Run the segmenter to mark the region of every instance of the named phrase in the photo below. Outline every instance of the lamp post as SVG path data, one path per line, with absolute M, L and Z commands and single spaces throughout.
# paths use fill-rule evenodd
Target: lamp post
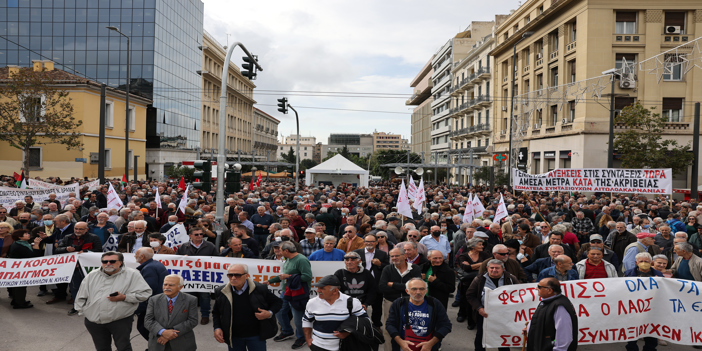
M 113 26 L 107 26 L 106 28 L 115 32 L 121 35 L 127 39 L 127 63 L 126 82 L 125 117 L 125 178 L 128 174 L 129 156 L 129 105 L 130 83 L 130 37 L 121 32 L 117 27 Z M 135 175 L 134 181 L 137 180 Z
M 519 43 L 526 38 L 530 37 L 534 32 L 524 32 L 519 40 L 514 44 L 513 49 L 513 65 L 512 70 L 511 93 L 510 114 L 508 120 L 509 125 L 508 132 L 509 136 L 508 163 L 507 162 L 508 168 L 507 173 L 511 175 L 511 167 L 513 155 L 512 154 L 512 133 L 513 125 L 512 120 L 514 112 L 515 81 L 516 71 L 516 63 L 517 57 L 516 48 Z M 511 176 L 508 176 L 508 188 L 512 187 L 511 186 Z

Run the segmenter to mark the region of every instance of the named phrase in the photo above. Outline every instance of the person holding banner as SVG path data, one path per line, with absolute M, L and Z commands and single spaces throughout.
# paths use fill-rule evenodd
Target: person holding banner
M 163 293 L 164 279 L 169 274 L 168 271 L 161 262 L 153 260 L 153 250 L 148 247 L 141 247 L 135 254 L 135 260 L 139 265 L 136 269 L 140 272 L 142 276 L 152 290 L 152 296 Z M 148 300 L 140 303 L 135 313 L 137 316 L 137 329 L 142 336 L 148 341 L 149 339 L 149 329 L 145 327 L 145 319 L 147 311 Z
M 219 253 L 217 248 L 210 242 L 203 239 L 204 233 L 202 228 L 193 226 L 189 230 L 188 234 L 190 238 L 190 241 L 181 245 L 177 251 L 177 255 L 194 256 L 218 256 Z M 205 325 L 209 323 L 210 305 L 211 300 L 209 293 L 201 292 L 195 292 L 194 295 L 199 298 L 201 314 L 201 324 Z
M 29 258 L 41 256 L 42 252 L 39 247 L 42 238 L 35 238 L 32 245 L 30 244 L 31 236 L 30 232 L 24 229 L 13 230 L 11 237 L 13 241 L 8 250 L 7 257 L 16 259 Z M 26 300 L 26 296 L 27 286 L 22 286 L 20 287 L 16 287 L 8 288 L 12 299 L 11 304 L 14 309 L 25 309 L 33 307 L 33 304 Z
M 542 300 L 537 307 L 531 320 L 527 326 L 523 331 L 527 338 L 526 351 L 532 351 L 550 350 L 555 351 L 576 351 L 578 344 L 578 318 L 572 304 L 568 298 L 561 294 L 561 289 L 560 282 L 554 278 L 546 278 L 541 280 L 537 286 L 538 294 Z
M 0 222 L 0 258 L 4 258 L 7 257 L 8 252 L 11 246 L 14 241 L 12 237 L 13 227 L 8 223 L 4 222 Z
M 88 233 L 88 224 L 84 222 L 79 222 L 75 224 L 73 233 L 63 238 L 55 250 L 55 254 L 59 254 L 75 252 L 102 252 L 102 244 L 100 240 L 96 235 Z M 69 284 L 57 284 L 57 288 L 54 298 L 46 302 L 48 304 L 53 304 L 65 299 L 65 295 L 62 297 L 61 293 L 57 294 L 56 292 L 59 291 L 65 294 L 66 285 L 68 286 L 74 301 L 84 277 L 82 270 L 79 265 L 76 265 L 75 271 Z M 74 307 L 69 310 L 68 315 L 73 315 L 78 314 Z

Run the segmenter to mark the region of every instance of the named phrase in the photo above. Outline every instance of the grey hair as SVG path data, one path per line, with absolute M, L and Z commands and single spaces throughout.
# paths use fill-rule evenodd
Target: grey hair
M 507 247 L 505 245 L 501 244 L 497 244 L 493 247 L 492 252 L 493 254 L 496 253 L 501 249 L 507 249 Z
M 470 250 L 478 246 L 478 244 L 483 242 L 482 239 L 475 237 L 466 241 L 466 247 Z
M 289 215 L 298 215 L 298 211 L 296 210 L 290 210 L 289 213 Z
M 550 245 L 548 249 L 549 253 L 550 252 L 552 248 L 562 248 L 560 249 L 564 250 L 562 246 L 563 245 L 553 244 L 555 245 Z
M 395 247 L 391 250 L 390 251 L 394 250 L 398 250 L 399 251 L 401 255 L 405 255 L 405 251 L 404 248 L 402 248 L 397 246 Z
M 326 207 L 321 207 L 320 209 L 320 213 L 327 213 L 328 211 Z
M 291 253 L 295 253 L 297 252 L 297 248 L 296 247 L 293 243 L 289 241 L 284 241 L 280 246 L 281 250 L 286 250 Z
M 659 254 L 657 255 L 656 255 L 652 257 L 652 261 L 655 260 L 659 259 L 663 259 L 667 261 L 665 262 L 668 262 L 668 258 L 664 255 L 663 254 Z
M 314 219 L 315 217 L 316 216 L 312 213 L 307 213 L 305 216 L 305 218 L 310 218 Z
M 178 278 L 178 285 L 179 287 L 183 287 L 184 285 L 184 280 L 182 276 L 175 274 L 170 274 L 165 277 L 164 276 L 164 280 L 167 278 Z
M 647 252 L 643 252 L 636 254 L 635 259 L 638 262 L 640 258 L 646 258 L 650 261 L 648 262 L 652 262 L 652 258 L 650 254 Z
M 678 231 L 680 232 L 676 232 L 674 236 L 677 237 L 683 238 L 687 239 L 688 238 L 688 234 L 686 232 Z
M 552 230 L 555 231 L 563 233 L 566 231 L 566 227 L 562 224 L 558 224 L 553 226 Z
M 249 273 L 248 268 L 248 266 L 244 264 L 236 263 L 237 264 L 232 264 L 228 267 L 239 267 L 243 268 L 245 274 L 247 274 Z
M 688 242 L 677 242 L 679 243 L 675 243 L 675 247 L 686 252 L 691 253 L 693 252 L 693 246 Z
M 335 236 L 331 235 L 327 235 L 323 238 L 323 242 L 332 242 L 336 243 L 337 242 L 337 238 Z
M 409 241 L 404 243 L 403 248 L 403 250 L 405 246 L 406 248 L 406 245 L 410 245 L 414 248 L 413 249 L 417 250 L 417 243 L 415 242 Z
M 417 281 L 419 281 L 423 283 L 425 289 L 429 288 L 427 282 L 423 280 L 424 279 L 418 277 L 414 277 L 407 281 L 407 283 L 405 283 L 405 286 L 408 286 L 410 282 Z
M 383 220 L 379 220 L 375 222 L 374 228 L 379 229 L 388 224 Z
M 500 265 L 503 269 L 505 268 L 504 263 L 503 261 L 496 259 L 492 259 L 488 261 L 488 266 L 491 265 Z

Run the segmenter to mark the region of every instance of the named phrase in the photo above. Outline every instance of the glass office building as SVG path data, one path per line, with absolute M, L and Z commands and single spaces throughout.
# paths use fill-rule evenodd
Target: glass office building
M 201 0 L 0 0 L 0 67 L 11 65 L 30 66 L 33 60 L 53 60 L 58 68 L 114 87 L 125 88 L 127 73 L 127 39 L 105 26 L 114 26 L 130 38 L 131 49 L 130 76 L 130 90 L 153 99 L 153 107 L 147 113 L 147 148 L 174 149 L 194 149 L 200 144 L 201 78 L 197 72 L 202 66 L 203 11 L 205 6 Z

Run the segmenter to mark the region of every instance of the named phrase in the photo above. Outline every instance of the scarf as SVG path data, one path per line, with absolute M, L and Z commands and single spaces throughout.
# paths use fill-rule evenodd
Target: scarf
M 504 274 L 499 278 L 498 282 L 498 286 L 495 286 L 493 280 L 489 277 L 488 273 L 485 273 L 484 276 L 486 280 L 484 287 L 485 288 L 489 288 L 487 289 L 493 290 L 500 286 L 504 286 Z M 484 301 L 485 289 L 481 292 L 481 302 L 484 306 Z
M 27 241 L 23 240 L 16 241 L 17 244 L 24 246 L 30 250 L 31 251 L 33 251 L 33 249 L 29 243 Z

